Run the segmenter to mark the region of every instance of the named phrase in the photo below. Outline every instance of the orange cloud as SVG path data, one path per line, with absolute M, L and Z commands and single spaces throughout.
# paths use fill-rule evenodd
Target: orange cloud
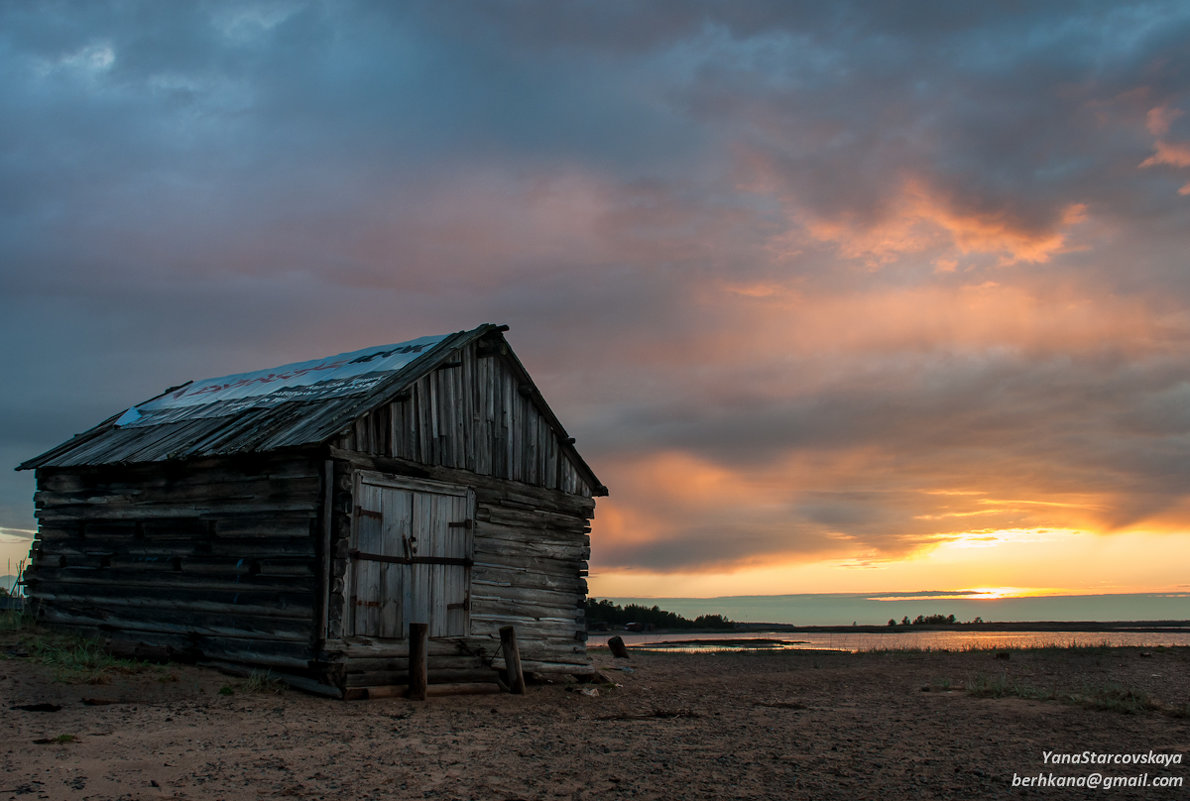
M 759 509 L 773 504 L 775 495 L 783 493 L 784 479 L 763 468 L 754 473 L 728 468 L 691 454 L 675 451 L 662 451 L 615 466 L 615 471 L 624 490 L 623 495 L 646 503 L 654 509 L 681 508 L 696 516 L 710 514 L 726 506 L 736 509 Z M 635 518 L 638 523 L 643 522 L 643 517 L 638 513 Z
M 771 563 L 774 559 L 822 558 L 824 554 L 839 557 L 854 550 L 853 537 L 798 518 L 790 504 L 799 494 L 830 491 L 838 486 L 839 477 L 856 471 L 868 458 L 861 448 L 838 453 L 806 451 L 788 456 L 776 464 L 748 467 L 721 465 L 690 453 L 670 450 L 648 453 L 608 465 L 618 477 L 616 494 L 600 502 L 596 526 L 599 545 L 592 562 L 599 568 L 640 563 L 642 553 L 670 552 L 673 557 L 657 560 L 679 566 L 661 569 L 668 573 L 678 569 L 691 573 L 730 571 Z
M 1083 531 L 1059 529 L 980 531 L 909 558 L 890 560 L 859 557 L 846 561 L 830 558 L 774 559 L 765 564 L 732 572 L 700 572 L 603 571 L 591 578 L 592 595 L 617 597 L 702 597 L 799 593 L 867 592 L 879 594 L 898 587 L 979 588 L 984 597 L 1061 594 L 1186 591 L 1183 566 L 1190 557 L 1190 535 L 1161 535 L 1141 531 L 1104 538 Z M 1162 553 L 1159 562 L 1136 555 Z
M 849 217 L 831 219 L 811 217 L 805 227 L 816 240 L 835 243 L 844 257 L 864 260 L 874 268 L 908 255 L 939 249 L 944 252 L 934 260 L 938 271 L 952 271 L 958 266 L 954 254 L 965 256 L 976 254 L 995 255 L 1003 265 L 1048 262 L 1054 255 L 1070 250 L 1064 230 L 1085 220 L 1086 207 L 1082 204 L 1069 204 L 1060 217 L 1061 228 L 1050 230 L 1033 230 L 1014 222 L 1005 215 L 957 210 L 950 200 L 920 180 L 910 179 L 904 182 L 891 206 L 893 212 L 881 220 L 861 222 Z
M 721 334 L 717 346 L 729 354 L 747 348 L 753 359 L 770 359 L 772 368 L 759 379 L 766 383 L 789 376 L 790 386 L 781 385 L 781 391 L 814 392 L 817 381 L 804 362 L 796 377 L 777 369 L 794 354 L 807 356 L 852 354 L 873 356 L 902 351 L 1008 348 L 1025 352 L 1073 354 L 1101 349 L 1106 345 L 1139 355 L 1167 340 L 1169 334 L 1190 334 L 1190 323 L 1177 309 L 1167 314 L 1141 299 L 1089 292 L 1084 288 L 1047 285 L 1038 287 L 987 282 L 959 287 L 932 285 L 890 288 L 879 291 L 815 294 L 798 287 L 765 282 L 721 284 L 716 303 L 738 323 Z
M 621 490 L 600 505 L 595 563 L 602 567 L 631 563 L 643 551 L 671 551 L 673 567 L 660 572 L 704 573 L 750 569 L 775 562 L 810 563 L 865 554 L 865 562 L 874 564 L 926 554 L 945 544 L 997 544 L 1004 540 L 994 532 L 1010 529 L 1066 528 L 1087 531 L 1104 531 L 1101 517 L 1111 500 L 1089 493 L 1063 493 L 1037 486 L 1025 495 L 1009 476 L 953 476 L 954 488 L 938 488 L 938 471 L 928 466 L 909 471 L 901 456 L 865 446 L 826 451 L 808 446 L 783 455 L 778 461 L 748 467 L 720 465 L 691 454 L 673 451 L 648 454 L 614 466 Z M 870 522 L 857 517 L 854 529 L 847 517 L 860 511 L 858 496 L 878 495 L 883 521 L 872 530 Z M 895 464 L 905 471 L 899 483 L 881 479 L 865 489 L 864 476 L 887 476 Z M 1002 499 L 969 487 L 980 482 L 990 490 L 1005 492 Z M 832 523 L 832 514 L 844 515 Z

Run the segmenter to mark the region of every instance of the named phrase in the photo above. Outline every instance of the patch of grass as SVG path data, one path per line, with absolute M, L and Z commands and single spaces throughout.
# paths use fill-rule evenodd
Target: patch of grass
M 36 627 L 32 615 L 25 611 L 3 610 L 0 613 L 0 633 L 17 633 L 26 631 Z
M 250 693 L 271 693 L 276 694 L 282 692 L 286 687 L 285 683 L 270 671 L 253 670 L 249 675 L 243 686 L 244 691 Z
M 863 652 L 896 656 L 935 653 L 985 653 L 997 659 L 1010 659 L 1017 654 L 1092 656 L 1101 656 L 1123 649 L 1134 648 L 1134 646 L 1113 646 L 1105 640 L 1098 643 L 1080 644 L 1072 640 L 1065 643 L 1057 642 L 1027 645 L 1014 645 L 986 644 L 981 642 L 961 643 L 950 647 L 932 646 L 900 646 L 883 648 L 876 648 Z
M 999 698 L 1006 697 L 1018 697 L 1033 700 L 1052 700 L 1056 697 L 1053 691 L 1046 690 L 1021 683 L 1009 679 L 1005 672 L 995 677 L 990 677 L 985 674 L 978 674 L 967 682 L 966 687 L 967 691 L 974 696 Z
M 77 741 L 77 736 L 73 734 L 60 734 L 55 737 L 49 738 L 41 738 L 31 741 L 35 744 L 43 745 L 58 744 L 65 744 Z
M 20 623 L 20 628 L 8 629 L 9 632 L 16 632 L 18 636 L 6 638 L 4 658 L 27 658 L 50 668 L 55 681 L 72 683 L 105 684 L 115 675 L 140 673 L 151 668 L 147 663 L 114 657 L 99 641 L 80 635 L 47 630 L 36 623 L 27 620 Z
M 1155 701 L 1145 692 L 1123 686 L 1113 681 L 1103 685 L 1086 688 L 1082 693 L 1072 696 L 1071 702 L 1087 708 L 1120 712 L 1128 714 L 1161 709 L 1161 705 Z
M 970 694 L 979 697 L 1017 697 L 1031 700 L 1054 701 L 1096 710 L 1109 711 L 1131 714 L 1147 711 L 1161 710 L 1162 706 L 1143 691 L 1111 682 L 1100 685 L 1088 685 L 1080 692 L 1062 694 L 1053 689 L 1042 688 L 1009 679 L 1005 673 L 991 678 L 985 674 L 979 674 L 967 682 L 966 688 Z M 1171 714 L 1176 714 L 1176 710 L 1171 710 Z
M 70 683 L 106 684 L 114 674 L 130 675 L 143 672 L 149 668 L 146 663 L 114 657 L 99 642 L 84 637 L 55 634 L 36 637 L 30 645 L 30 656 L 53 669 L 55 680 Z

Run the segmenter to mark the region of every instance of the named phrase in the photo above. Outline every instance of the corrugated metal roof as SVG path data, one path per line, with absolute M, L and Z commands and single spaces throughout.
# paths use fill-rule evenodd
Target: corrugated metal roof
M 285 447 L 321 443 L 395 393 L 435 368 L 457 349 L 486 334 L 505 328 L 487 323 L 471 331 L 422 338 L 264 370 L 187 383 L 137 405 L 58 446 L 20 465 L 18 469 L 161 461 L 171 459 L 265 451 Z

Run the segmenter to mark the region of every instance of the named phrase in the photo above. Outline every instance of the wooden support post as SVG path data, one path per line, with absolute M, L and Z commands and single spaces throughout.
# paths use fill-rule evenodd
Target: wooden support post
M 626 647 L 622 637 L 617 635 L 610 638 L 607 644 L 611 652 L 615 658 L 630 658 Z
M 409 686 L 407 697 L 414 700 L 425 700 L 427 692 L 427 650 L 428 624 L 422 623 L 409 623 Z
M 500 627 L 501 646 L 506 665 L 506 680 L 510 691 L 514 694 L 525 694 L 526 688 L 514 626 Z

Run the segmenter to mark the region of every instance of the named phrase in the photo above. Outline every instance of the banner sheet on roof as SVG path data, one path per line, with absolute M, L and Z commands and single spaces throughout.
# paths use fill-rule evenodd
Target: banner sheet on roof
M 374 347 L 330 357 L 291 364 L 269 369 L 202 380 L 129 409 L 115 424 L 122 426 L 133 425 L 146 413 L 218 404 L 218 415 L 233 413 L 241 409 L 269 406 L 289 401 L 346 396 L 365 392 L 395 372 L 408 365 L 447 336 L 424 337 L 403 343 Z

